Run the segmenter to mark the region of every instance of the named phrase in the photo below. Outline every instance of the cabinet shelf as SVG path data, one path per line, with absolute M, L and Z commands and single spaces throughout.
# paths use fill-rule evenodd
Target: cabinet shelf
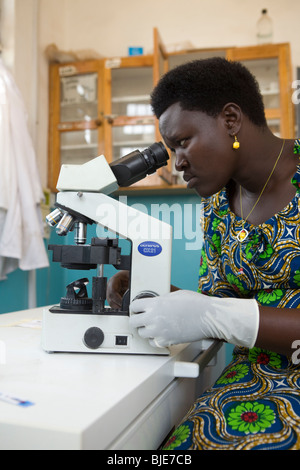
M 108 120 L 111 118 L 111 123 L 115 126 L 120 126 L 120 127 L 128 125 L 154 125 L 155 123 L 155 118 L 152 114 L 152 116 L 129 116 L 125 115 L 121 116 L 116 116 L 112 115 L 111 117 L 107 116 Z
M 140 148 L 142 147 L 146 147 L 152 144 L 153 142 L 153 140 L 146 141 L 136 140 L 130 140 L 126 141 L 115 141 L 114 143 L 114 147 L 131 147 L 135 146 Z
M 83 145 L 79 144 L 78 145 L 74 144 L 76 145 L 62 145 L 61 148 L 62 151 L 71 150 L 79 150 L 94 149 L 98 147 L 98 145 L 96 144 L 85 144 L 87 145 L 81 144 Z
M 131 96 L 113 97 L 111 101 L 113 102 L 111 103 L 131 103 L 145 101 L 150 101 L 150 95 L 133 95 Z
M 96 105 L 98 104 L 98 100 L 82 100 L 81 102 L 77 103 L 73 103 L 61 102 L 60 105 L 61 108 L 66 108 L 64 107 L 73 108 L 77 109 L 76 108 L 90 104 Z

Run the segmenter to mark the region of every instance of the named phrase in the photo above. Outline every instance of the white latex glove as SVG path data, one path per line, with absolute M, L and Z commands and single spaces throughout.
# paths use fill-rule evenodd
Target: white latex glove
M 254 299 L 223 298 L 207 296 L 199 293 L 184 290 L 180 290 L 172 293 L 152 298 L 147 298 L 134 300 L 130 306 L 131 315 L 130 324 L 133 328 L 137 328 L 140 336 L 149 340 L 152 346 L 167 347 L 173 344 L 187 343 L 204 339 L 220 339 L 238 346 L 253 347 L 256 341 L 259 323 L 259 311 L 257 303 Z

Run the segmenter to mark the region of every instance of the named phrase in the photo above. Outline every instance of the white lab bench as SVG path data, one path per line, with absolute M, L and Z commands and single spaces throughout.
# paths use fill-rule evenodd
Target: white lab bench
M 28 310 L 0 315 L 0 393 L 32 402 L 34 406 L 22 407 L 0 400 L 0 450 L 7 450 L 147 450 L 156 450 L 172 429 L 184 415 L 198 394 L 213 383 L 223 370 L 225 362 L 222 342 L 205 342 L 206 349 L 199 354 L 201 343 L 171 347 L 171 356 L 145 356 L 121 354 L 47 353 L 41 349 L 41 330 L 42 308 Z M 198 363 L 200 372 L 198 379 L 174 377 L 174 373 L 180 375 L 178 363 L 184 361 Z

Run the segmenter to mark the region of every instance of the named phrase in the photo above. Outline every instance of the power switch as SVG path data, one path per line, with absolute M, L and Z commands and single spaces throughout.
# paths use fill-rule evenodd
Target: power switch
M 128 337 L 126 336 L 121 336 L 119 335 L 115 337 L 115 345 L 118 346 L 127 346 L 128 344 Z

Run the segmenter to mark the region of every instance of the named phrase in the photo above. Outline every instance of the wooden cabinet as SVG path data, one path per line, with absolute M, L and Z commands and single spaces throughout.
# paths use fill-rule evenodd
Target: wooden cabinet
M 255 75 L 260 85 L 265 104 L 267 121 L 273 132 L 286 138 L 294 138 L 294 109 L 291 97 L 292 91 L 292 75 L 289 44 L 275 44 L 237 48 L 203 49 L 167 53 L 158 31 L 154 28 L 154 54 L 147 55 L 50 65 L 49 104 L 50 111 L 49 122 L 49 149 L 48 182 L 50 190 L 55 191 L 61 163 L 83 163 L 101 154 L 110 162 L 136 149 L 142 150 L 161 138 L 157 121 L 152 114 L 150 106 L 150 93 L 162 74 L 173 67 L 190 60 L 219 56 L 243 62 Z M 137 189 L 182 190 L 186 191 L 186 186 L 174 169 L 174 158 L 171 156 L 168 166 L 130 187 L 127 191 L 133 191 Z

